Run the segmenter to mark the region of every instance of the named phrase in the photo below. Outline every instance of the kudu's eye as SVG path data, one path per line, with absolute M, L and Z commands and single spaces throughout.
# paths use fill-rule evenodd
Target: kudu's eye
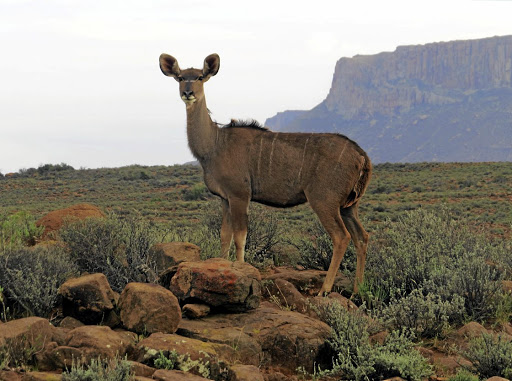
M 197 79 L 197 80 L 202 81 L 204 77 L 203 76 L 199 76 Z
M 180 76 L 176 78 L 179 80 L 177 81 L 181 82 L 185 80 L 183 77 Z

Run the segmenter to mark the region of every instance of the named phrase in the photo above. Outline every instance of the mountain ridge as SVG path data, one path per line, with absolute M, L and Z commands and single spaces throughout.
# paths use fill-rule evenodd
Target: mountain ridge
M 344 134 L 357 141 L 368 153 L 374 162 L 462 161 L 512 161 L 512 35 L 474 40 L 463 40 L 397 47 L 395 51 L 363 56 L 357 55 L 351 58 L 343 57 L 337 61 L 331 88 L 325 100 L 309 111 L 294 110 L 281 112 L 266 121 L 267 126 L 277 131 L 318 132 L 336 132 Z

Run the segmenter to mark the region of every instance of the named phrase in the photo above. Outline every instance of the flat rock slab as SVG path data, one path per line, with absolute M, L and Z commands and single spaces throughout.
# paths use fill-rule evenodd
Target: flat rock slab
M 299 270 L 295 268 L 286 266 L 273 268 L 272 271 L 262 274 L 262 280 L 273 280 L 280 279 L 285 280 L 293 284 L 301 294 L 316 295 L 323 284 L 327 272 L 319 270 Z M 352 281 L 339 273 L 335 278 L 334 287 L 350 290 L 352 286 Z
M 88 364 L 94 358 L 112 358 L 117 355 L 123 357 L 126 353 L 133 343 L 129 335 L 114 331 L 108 327 L 104 326 L 82 326 L 69 331 L 67 335 L 65 345 L 56 347 L 47 354 L 48 359 L 53 362 L 56 367 L 62 369 L 71 367 L 73 361 L 81 360 Z
M 214 258 L 199 262 L 184 262 L 179 265 L 176 273 L 171 280 L 170 289 L 182 302 L 197 302 L 234 312 L 241 312 L 255 308 L 259 305 L 261 297 L 260 273 L 255 267 L 243 262 L 233 262 L 218 258 Z
M 312 371 L 314 364 L 324 363 L 323 355 L 326 348 L 325 341 L 329 335 L 331 330 L 327 324 L 299 313 L 291 311 L 284 311 L 276 308 L 270 303 L 264 302 L 260 307 L 243 314 L 230 314 L 214 315 L 198 320 L 183 319 L 177 331 L 182 335 L 192 337 L 200 340 L 217 342 L 235 346 L 240 345 L 240 349 L 249 354 L 253 352 L 251 365 L 261 365 L 254 362 L 264 359 L 270 360 L 270 364 L 294 370 L 300 366 L 304 366 L 306 370 Z
M 154 380 L 165 381 L 197 381 L 206 380 L 206 378 L 186 372 L 174 370 L 157 370 L 152 376 Z

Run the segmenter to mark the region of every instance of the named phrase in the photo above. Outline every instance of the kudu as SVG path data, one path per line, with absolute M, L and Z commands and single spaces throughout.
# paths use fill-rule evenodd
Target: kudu
M 289 207 L 308 202 L 332 239 L 333 247 L 333 256 L 320 294 L 331 291 L 339 267 L 351 238 L 355 246 L 357 254 L 356 278 L 354 288 L 355 293 L 363 279 L 368 237 L 358 217 L 358 203 L 369 182 L 371 174 L 371 163 L 365 152 L 353 141 L 342 135 L 330 133 L 283 133 L 273 132 L 253 124 L 247 125 L 233 122 L 221 128 L 211 120 L 206 104 L 203 84 L 218 72 L 221 60 L 217 54 L 207 56 L 202 70 L 192 68 L 181 70 L 176 59 L 170 55 L 162 54 L 159 59 L 161 71 L 167 76 L 175 78 L 179 83 L 179 94 L 186 105 L 188 142 L 193 155 L 198 159 L 204 171 L 204 180 L 209 190 L 221 198 L 223 210 L 221 230 L 221 255 L 227 259 L 232 239 L 235 243 L 237 260 L 243 261 L 248 222 L 248 208 L 250 200 L 276 207 Z

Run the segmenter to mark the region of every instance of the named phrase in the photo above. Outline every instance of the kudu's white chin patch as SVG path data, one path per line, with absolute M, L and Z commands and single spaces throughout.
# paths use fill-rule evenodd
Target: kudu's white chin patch
M 188 98 L 184 96 L 183 95 L 182 99 L 187 105 L 189 104 L 193 104 L 196 100 L 195 96 L 194 98 Z

